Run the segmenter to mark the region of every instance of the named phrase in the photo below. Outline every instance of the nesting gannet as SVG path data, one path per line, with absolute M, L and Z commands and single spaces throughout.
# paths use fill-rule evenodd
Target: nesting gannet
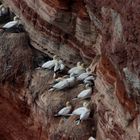
M 77 77 L 77 80 L 82 81 L 86 78 L 92 75 L 91 69 L 89 68 L 88 68 L 85 70 L 87 71 L 81 74 Z
M 78 77 L 80 75 L 85 72 L 84 64 L 82 64 L 79 66 L 72 72 L 69 74 L 76 75 Z
M 48 85 L 54 85 L 63 80 L 67 78 L 68 78 L 69 75 L 64 75 L 63 77 L 59 77 L 53 80 L 53 82 Z
M 68 71 L 68 74 L 70 74 L 74 72 L 79 66 L 80 68 L 81 62 L 77 62 L 77 66 L 72 68 Z
M 62 60 L 58 60 L 55 64 L 54 69 L 54 77 L 53 75 L 54 79 L 56 77 L 56 73 L 60 72 L 64 70 L 65 66 Z
M 62 80 L 56 84 L 52 86 L 52 87 L 49 91 L 59 90 L 66 89 L 64 88 L 70 87 L 74 85 L 76 81 L 76 77 L 72 75 L 70 75 L 70 78 L 67 78 Z
M 42 68 L 46 69 L 50 69 L 49 70 L 53 68 L 57 62 L 57 56 L 55 54 L 53 57 L 53 60 L 48 61 L 43 64 L 42 67 Z
M 11 21 L 5 24 L 2 28 L 4 29 L 8 29 L 12 28 L 17 27 L 21 24 L 19 17 L 15 16 L 13 21 Z
M 70 78 L 65 79 L 67 80 L 69 84 L 69 88 L 70 87 L 74 86 L 75 83 L 77 78 L 76 77 L 78 76 L 71 74 L 70 73 Z
M 75 98 L 71 100 L 81 99 L 85 99 L 91 97 L 93 90 L 93 88 L 88 84 L 86 84 L 86 89 L 82 91 L 78 94 L 76 98 Z
M 83 82 L 85 83 L 83 84 L 87 84 L 92 85 L 94 86 L 94 82 L 96 78 L 96 77 L 92 75 L 93 76 L 87 76 L 89 77 L 85 78 Z
M 61 70 L 59 71 L 64 70 L 65 66 L 62 60 L 59 60 L 56 64 L 54 68 L 54 72 L 58 72 L 56 71 Z
M 53 116 L 65 116 L 69 114 L 72 108 L 72 104 L 71 106 L 70 102 L 66 102 L 66 107 L 62 108 L 56 115 Z
M 78 121 L 77 120 L 77 125 L 80 124 L 81 121 L 86 120 L 89 116 L 90 114 L 89 103 L 85 102 L 83 103 L 83 107 L 80 107 L 76 109 L 72 112 L 72 115 L 79 115 L 80 117 Z

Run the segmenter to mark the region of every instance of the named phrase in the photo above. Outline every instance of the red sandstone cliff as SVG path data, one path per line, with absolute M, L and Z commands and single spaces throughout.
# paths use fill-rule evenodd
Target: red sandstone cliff
M 29 35 L 33 47 L 51 56 L 54 54 L 58 54 L 64 60 L 68 67 L 82 59 L 87 64 L 92 62 L 91 67 L 94 70 L 96 64 L 97 79 L 95 80 L 97 92 L 92 98 L 93 109 L 95 114 L 91 114 L 91 120 L 77 128 L 73 123 L 74 118 L 71 117 L 65 122 L 59 119 L 55 119 L 51 116 L 62 106 L 63 106 L 66 100 L 70 100 L 76 93 L 75 90 L 80 90 L 82 87 L 68 91 L 71 94 L 67 95 L 65 92 L 57 93 L 51 95 L 47 94 L 47 88 L 48 82 L 52 75 L 44 73 L 44 71 L 35 71 L 34 69 L 27 67 L 32 65 L 25 61 L 26 66 L 25 73 L 31 69 L 31 73 L 15 80 L 20 80 L 25 78 L 21 84 L 23 90 L 19 92 L 22 98 L 25 96 L 31 113 L 26 120 L 31 120 L 26 124 L 31 126 L 32 130 L 38 131 L 37 139 L 44 139 L 45 137 L 52 140 L 61 139 L 80 139 L 87 140 L 89 136 L 97 134 L 96 135 L 97 140 L 139 140 L 140 136 L 140 67 L 140 40 L 139 36 L 140 26 L 140 4 L 139 0 L 130 1 L 126 0 L 118 1 L 120 0 L 61 0 L 4 0 L 5 4 L 21 18 Z M 12 89 L 14 98 L 15 96 L 20 103 L 21 98 L 17 96 L 14 87 L 7 83 L 5 91 L 2 85 L 1 94 L 4 93 L 7 99 L 9 92 L 5 92 L 7 88 Z M 20 72 L 15 71 L 16 74 L 21 76 Z M 33 101 L 37 101 L 35 106 L 33 105 Z M 29 56 L 29 50 L 27 50 L 27 56 Z M 79 106 L 79 104 L 72 103 L 76 106 Z M 42 102 L 42 95 L 45 95 Z M 123 68 L 127 68 L 124 73 Z M 1 73 L 5 73 L 4 69 Z M 26 92 L 26 96 L 22 94 Z M 97 130 L 93 129 L 94 126 Z

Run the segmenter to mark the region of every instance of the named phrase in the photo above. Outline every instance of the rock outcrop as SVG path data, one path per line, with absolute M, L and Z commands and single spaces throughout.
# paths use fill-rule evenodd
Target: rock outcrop
M 16 99 L 14 103 L 18 105 L 24 100 L 31 113 L 27 115 L 28 125 L 32 127 L 30 131 L 38 132 L 39 136 L 37 137 L 42 140 L 46 138 L 51 140 L 62 139 L 81 139 L 86 140 L 91 136 L 96 136 L 96 140 L 139 140 L 140 136 L 140 52 L 140 40 L 139 36 L 140 16 L 139 12 L 140 4 L 139 0 L 130 1 L 108 0 L 62 0 L 5 0 L 4 4 L 10 8 L 14 13 L 20 16 L 29 35 L 31 45 L 38 50 L 52 57 L 53 53 L 59 55 L 64 61 L 68 67 L 72 66 L 78 61 L 84 61 L 87 65 L 91 64 L 90 67 L 97 74 L 97 78 L 95 81 L 96 89 L 91 99 L 92 112 L 89 120 L 77 127 L 74 123 L 76 117 L 69 117 L 66 121 L 62 119 L 53 117 L 53 114 L 63 106 L 67 100 L 71 100 L 83 87 L 79 86 L 64 92 L 55 92 L 51 94 L 48 91 L 48 86 L 52 79 L 52 73 L 34 69 L 34 64 L 31 56 L 35 56 L 31 49 L 28 47 L 16 56 L 10 55 L 9 59 L 12 59 L 13 61 L 3 60 L 3 64 L 0 62 L 0 73 L 3 77 L 0 79 L 2 82 L 0 95 L 8 100 L 10 91 L 12 87 L 13 102 Z M 24 46 L 17 48 L 11 47 L 10 49 L 14 51 L 23 50 Z M 76 107 L 81 105 L 82 101 L 77 103 L 73 102 L 73 106 Z M 4 65 L 13 67 L 6 71 Z M 6 50 L 0 57 L 0 59 L 6 56 Z M 15 85 L 11 85 L 13 77 L 14 76 Z M 23 56 L 26 55 L 31 57 L 26 57 L 23 62 Z M 10 75 L 11 71 L 15 71 L 14 75 Z M 7 42 L 0 42 L 1 46 Z M 18 63 L 13 60 L 19 59 Z M 9 135 L 13 139 L 17 139 L 14 137 Z M 18 106 L 19 110 L 23 107 Z M 17 95 L 17 89 L 20 89 Z M 28 137 L 22 139 L 29 139 Z

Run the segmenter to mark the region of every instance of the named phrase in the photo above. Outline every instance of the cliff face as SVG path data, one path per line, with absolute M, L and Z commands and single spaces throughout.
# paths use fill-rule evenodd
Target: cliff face
M 25 75 L 20 79 L 24 79 L 22 85 L 23 90 L 26 94 L 27 102 L 28 104 L 33 116 L 33 122 L 32 127 L 41 126 L 38 132 L 41 140 L 45 137 L 49 139 L 81 139 L 86 140 L 91 135 L 96 136 L 96 140 L 138 140 L 140 137 L 140 74 L 140 40 L 139 36 L 140 26 L 140 12 L 139 14 L 140 4 L 139 0 L 128 1 L 124 0 L 121 1 L 117 0 L 66 0 L 5 0 L 4 3 L 21 18 L 29 35 L 31 41 L 31 45 L 37 49 L 51 56 L 55 54 L 59 55 L 65 62 L 67 66 L 71 66 L 81 59 L 87 64 L 91 63 L 91 67 L 94 72 L 96 69 L 97 77 L 96 81 L 95 81 L 97 92 L 92 95 L 93 114 L 90 115 L 92 119 L 84 123 L 78 128 L 73 123 L 75 118 L 71 117 L 65 121 L 63 120 L 53 118 L 53 114 L 62 107 L 67 100 L 71 100 L 77 93 L 78 89 L 79 91 L 84 87 L 80 87 L 51 95 L 47 92 L 49 81 L 51 83 L 52 73 L 47 73 L 41 70 L 34 70 L 28 67 L 34 64 L 28 64 L 25 60 L 26 68 L 24 71 L 27 75 Z M 73 102 L 74 107 L 81 105 L 82 102 L 78 103 Z M 22 75 L 16 71 L 17 75 Z M 12 89 L 16 91 L 16 86 Z M 20 92 L 22 97 L 24 97 L 21 91 Z M 31 73 L 27 72 L 31 69 Z M 69 95 L 65 94 L 69 91 Z M 31 118 L 30 114 L 27 118 Z M 0 73 L 5 73 L 4 70 Z M 10 77 L 6 79 L 12 79 Z M 79 131 L 83 131 L 80 134 Z M 18 95 L 15 94 L 14 97 Z M 18 99 L 20 101 L 19 96 Z

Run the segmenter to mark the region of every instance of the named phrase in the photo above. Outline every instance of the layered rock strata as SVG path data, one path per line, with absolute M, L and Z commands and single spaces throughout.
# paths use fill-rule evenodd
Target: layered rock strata
M 29 102 L 32 106 L 34 100 L 37 104 L 37 110 L 33 111 L 34 116 L 38 115 L 35 119 L 43 121 L 41 124 L 46 123 L 44 126 L 42 131 L 47 134 L 48 139 L 68 139 L 86 139 L 91 135 L 95 135 L 95 128 L 93 131 L 93 125 L 96 129 L 96 139 L 99 140 L 138 140 L 140 137 L 140 101 L 139 103 L 140 95 L 140 69 L 139 26 L 139 12 L 140 4 L 139 0 L 130 1 L 122 0 L 124 1 L 114 0 L 86 0 L 77 1 L 67 0 L 63 1 L 59 0 L 5 0 L 5 5 L 9 6 L 12 11 L 19 15 L 25 25 L 26 30 L 29 34 L 31 41 L 31 43 L 34 47 L 51 56 L 55 54 L 59 55 L 69 67 L 77 62 L 82 60 L 87 64 L 91 62 L 91 69 L 97 73 L 97 78 L 95 82 L 98 92 L 92 96 L 92 102 L 96 107 L 94 112 L 97 112 L 92 116 L 91 116 L 93 123 L 95 119 L 97 121 L 90 126 L 87 122 L 81 126 L 82 132 L 88 132 L 83 134 L 74 133 L 75 129 L 79 131 L 73 124 L 73 118 L 70 118 L 65 122 L 56 119 L 52 120 L 52 112 L 49 108 L 50 106 L 56 111 L 56 106 L 62 103 L 64 106 L 64 102 L 72 98 L 67 96 L 62 92 L 58 98 L 55 92 L 54 95 L 49 95 L 44 87 L 48 84 L 48 83 L 44 77 L 44 72 L 40 71 L 35 71 L 34 73 L 38 79 L 30 79 L 31 81 L 26 91 Z M 44 82 L 45 86 L 36 83 L 40 78 L 40 83 Z M 41 102 L 42 93 L 44 96 L 44 103 Z M 73 89 L 71 96 L 72 96 L 77 92 Z M 44 114 L 40 111 L 43 106 Z M 63 97 L 63 101 L 60 99 L 62 93 Z M 46 112 L 48 116 L 46 120 L 45 116 Z

